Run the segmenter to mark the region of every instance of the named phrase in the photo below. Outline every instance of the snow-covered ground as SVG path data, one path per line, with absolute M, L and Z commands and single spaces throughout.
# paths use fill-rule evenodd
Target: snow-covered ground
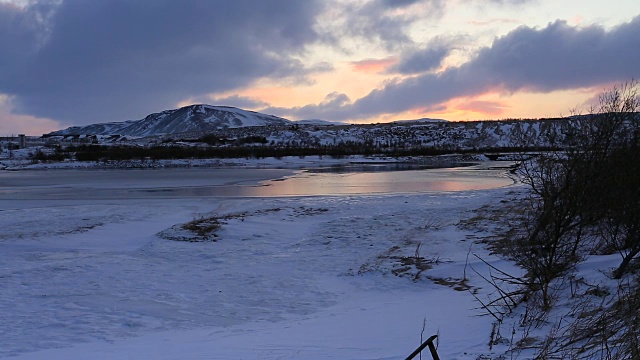
M 217 198 L 86 200 L 0 200 L 0 356 L 21 359 L 231 359 L 403 359 L 419 346 L 424 321 L 424 337 L 439 334 L 439 353 L 443 359 L 474 359 L 490 353 L 488 346 L 493 319 L 482 315 L 470 291 L 482 296 L 491 289 L 470 268 L 483 272 L 487 266 L 468 253 L 476 253 L 491 263 L 508 270 L 512 265 L 489 254 L 477 240 L 491 233 L 461 225 L 460 221 L 474 216 L 473 210 L 522 190 L 517 185 L 490 190 L 407 194 L 322 196 L 277 198 Z M 209 216 L 220 219 L 221 226 L 213 241 L 201 242 L 172 241 L 162 236 L 178 225 Z

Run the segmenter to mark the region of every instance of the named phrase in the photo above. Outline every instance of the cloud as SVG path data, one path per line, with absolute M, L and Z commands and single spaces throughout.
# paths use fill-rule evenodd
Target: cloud
M 259 110 L 260 112 L 270 114 L 286 117 L 292 117 L 299 120 L 306 119 L 315 119 L 334 120 L 341 119 L 341 115 L 345 107 L 347 107 L 351 104 L 351 100 L 345 93 L 332 92 L 325 97 L 319 104 L 312 104 L 304 106 L 291 108 L 275 107 L 269 107 Z
M 366 0 L 364 1 L 340 1 L 332 3 L 331 8 L 322 18 L 323 27 L 322 32 L 324 41 L 332 46 L 338 46 L 348 53 L 355 46 L 370 48 L 380 47 L 385 50 L 390 50 L 394 51 L 412 45 L 413 41 L 408 31 L 415 22 L 440 18 L 444 14 L 445 6 L 445 0 Z
M 411 52 L 399 62 L 396 66 L 392 67 L 391 71 L 395 71 L 402 74 L 413 74 L 420 73 L 437 69 L 441 64 L 445 57 L 449 56 L 450 49 L 446 47 L 431 47 Z
M 491 46 L 482 48 L 472 60 L 458 67 L 451 68 L 439 73 L 429 73 L 406 78 L 397 78 L 387 82 L 384 86 L 353 102 L 339 107 L 332 106 L 326 109 L 320 104 L 316 109 L 317 113 L 306 116 L 339 120 L 363 118 L 433 106 L 456 98 L 469 97 L 492 91 L 511 93 L 520 91 L 545 93 L 554 91 L 589 87 L 636 78 L 640 75 L 637 60 L 640 56 L 640 15 L 631 20 L 608 31 L 599 26 L 572 27 L 563 21 L 556 21 L 540 29 L 522 26 L 495 40 Z M 309 110 L 313 107 L 302 107 Z
M 420 0 L 381 0 L 379 3 L 384 6 L 392 8 L 403 7 L 407 6 L 420 2 Z
M 208 102 L 215 105 L 230 106 L 245 109 L 253 109 L 270 105 L 267 103 L 253 98 L 234 95 L 230 96 L 221 98 L 209 98 Z
M 457 42 L 461 41 L 462 37 L 437 37 L 432 39 L 427 43 L 404 52 L 397 63 L 389 69 L 389 73 L 412 74 L 417 74 L 435 70 L 441 66 L 442 62 L 454 49 Z
M 491 19 L 481 20 L 475 20 L 477 19 L 467 21 L 467 23 L 472 25 L 479 26 L 484 26 L 498 24 L 516 24 L 520 23 L 520 20 L 513 18 L 489 18 Z
M 29 12 L 24 11 L 23 8 L 17 6 L 10 3 L 4 3 L 0 2 L 0 48 L 3 54 L 0 58 L 0 83 L 4 83 L 8 81 L 16 81 L 14 76 L 23 65 L 35 51 L 40 40 L 46 32 L 46 28 L 39 19 L 40 10 L 36 8 Z M 38 31 L 40 27 L 42 30 Z
M 631 21 L 608 31 L 599 26 L 593 26 L 582 28 L 569 26 L 563 21 L 557 21 L 540 30 L 525 27 L 521 27 L 496 40 L 491 47 L 482 49 L 474 60 L 457 69 L 452 70 L 450 75 L 467 78 L 471 84 L 499 87 L 510 92 L 522 90 L 537 92 L 544 92 L 593 86 L 598 84 L 627 80 L 637 75 L 640 70 L 635 60 L 640 56 L 640 38 L 636 37 L 640 30 L 640 15 Z
M 504 5 L 519 5 L 533 2 L 537 2 L 539 0 L 488 0 L 489 3 Z M 485 0 L 481 0 L 478 2 L 482 2 Z
M 78 124 L 123 120 L 144 116 L 148 113 L 173 106 L 182 99 L 218 92 L 224 92 L 244 86 L 261 77 L 302 77 L 312 70 L 295 58 L 318 36 L 314 30 L 315 16 L 321 9 L 321 3 L 316 1 L 281 0 L 255 1 L 251 0 L 185 1 L 105 1 L 65 0 L 61 2 L 35 1 L 22 8 L 0 3 L 0 46 L 3 54 L 0 58 L 0 93 L 12 94 L 16 111 L 37 116 L 44 116 Z
M 393 57 L 381 59 L 368 59 L 357 61 L 351 62 L 351 65 L 354 71 L 358 72 L 369 73 L 381 73 L 385 72 L 393 65 L 397 62 L 397 59 Z

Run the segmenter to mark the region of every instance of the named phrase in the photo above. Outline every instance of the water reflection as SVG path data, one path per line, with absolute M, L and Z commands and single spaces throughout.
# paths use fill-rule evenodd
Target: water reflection
M 419 170 L 390 171 L 388 167 L 368 166 L 360 165 L 367 171 L 358 171 L 353 167 L 327 168 L 302 171 L 293 176 L 282 179 L 264 181 L 256 186 L 230 186 L 181 188 L 142 190 L 130 190 L 130 196 L 141 192 L 154 193 L 182 197 L 203 197 L 212 196 L 235 197 L 264 197 L 374 194 L 410 193 L 477 190 L 495 188 L 509 185 L 513 182 L 504 175 L 504 171 L 498 170 L 486 171 L 456 168 L 438 169 L 430 168 Z
M 11 183 L 7 177 L 0 177 L 0 199 L 63 199 L 68 200 L 109 199 L 186 198 L 217 197 L 266 197 L 410 193 L 490 189 L 509 185 L 513 182 L 504 175 L 504 170 L 479 170 L 471 168 L 435 168 L 411 164 L 354 164 L 346 166 L 305 170 L 277 172 L 267 169 L 176 169 L 164 171 L 141 171 L 113 170 L 106 172 L 78 172 L 68 171 L 63 174 L 45 172 L 31 176 L 21 175 L 20 183 Z M 252 178 L 254 185 L 248 185 Z
M 465 172 L 452 171 L 455 169 L 428 169 L 424 170 L 351 172 L 326 173 L 308 172 L 280 182 L 269 181 L 265 183 L 266 187 L 254 189 L 257 196 L 329 195 L 368 194 L 393 193 L 408 193 L 442 191 L 462 191 L 495 188 L 509 185 L 513 181 L 503 176 L 503 171 L 489 171 L 469 170 Z

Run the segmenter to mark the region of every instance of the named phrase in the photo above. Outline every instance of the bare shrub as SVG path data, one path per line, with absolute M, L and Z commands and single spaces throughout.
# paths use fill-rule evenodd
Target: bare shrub
M 523 203 L 525 212 L 517 221 L 515 229 L 504 233 L 511 238 L 502 240 L 502 254 L 506 254 L 527 272 L 523 278 L 512 278 L 507 274 L 491 275 L 484 279 L 496 290 L 497 296 L 480 304 L 500 323 L 521 303 L 526 303 L 520 326 L 524 329 L 548 324 L 552 305 L 561 295 L 563 303 L 576 305 L 573 310 L 557 319 L 546 339 L 537 343 L 538 358 L 609 359 L 640 359 L 640 277 L 631 278 L 640 254 L 640 124 L 638 82 L 634 80 L 612 88 L 601 95 L 600 106 L 586 115 L 575 116 L 554 133 L 555 143 L 563 145 L 561 150 L 526 156 L 517 170 L 517 177 L 528 186 L 530 193 Z M 585 283 L 571 275 L 574 268 L 589 255 L 603 251 L 620 253 L 622 259 L 614 271 L 602 270 L 619 280 L 617 290 L 593 286 L 582 292 Z
M 637 80 L 615 87 L 601 95 L 599 108 L 591 111 L 590 115 L 578 116 L 568 122 L 564 130 L 565 150 L 545 153 L 534 159 L 523 162 L 518 171 L 520 179 L 531 188 L 527 216 L 525 236 L 514 239 L 513 257 L 520 266 L 527 270 L 530 290 L 542 292 L 542 305 L 546 310 L 551 307 L 551 290 L 549 286 L 553 280 L 566 274 L 594 248 L 603 242 L 623 254 L 623 260 L 614 274 L 618 279 L 624 274 L 629 264 L 640 252 L 640 157 L 640 135 L 637 111 L 640 107 L 637 92 Z

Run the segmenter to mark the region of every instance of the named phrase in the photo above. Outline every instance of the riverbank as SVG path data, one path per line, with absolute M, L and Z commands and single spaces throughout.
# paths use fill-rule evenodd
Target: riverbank
M 425 165 L 442 166 L 448 164 L 481 163 L 490 160 L 484 155 L 455 154 L 438 156 L 410 157 L 398 157 L 354 155 L 342 157 L 316 156 L 270 158 L 196 159 L 106 161 L 101 162 L 89 161 L 76 161 L 44 162 L 31 160 L 28 155 L 34 150 L 22 149 L 14 152 L 13 158 L 0 159 L 0 170 L 12 171 L 25 170 L 70 169 L 147 169 L 170 168 L 188 168 L 192 167 L 203 168 L 235 167 L 252 168 L 278 168 L 297 169 L 350 164 L 355 163 L 360 164 L 383 163 L 412 163 Z

